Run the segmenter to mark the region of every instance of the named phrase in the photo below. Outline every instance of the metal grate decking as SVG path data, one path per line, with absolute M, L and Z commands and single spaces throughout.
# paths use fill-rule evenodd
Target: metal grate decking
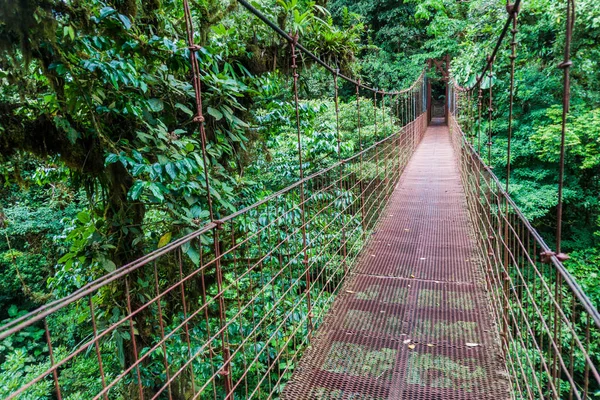
M 510 384 L 493 319 L 469 218 L 457 163 L 453 153 L 448 128 L 439 124 L 430 126 L 396 187 L 380 223 L 369 244 L 296 369 L 282 396 L 287 399 L 511 399 Z

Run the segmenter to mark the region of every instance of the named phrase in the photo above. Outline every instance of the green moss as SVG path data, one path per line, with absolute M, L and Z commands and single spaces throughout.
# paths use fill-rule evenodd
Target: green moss
M 345 391 L 338 389 L 332 389 L 321 387 L 316 387 L 311 392 L 310 398 L 316 400 L 378 400 L 382 400 L 382 398 L 359 393 Z
M 481 384 L 481 379 L 485 377 L 485 372 L 483 368 L 479 366 L 472 367 L 462 363 L 472 361 L 470 359 L 459 362 L 445 356 L 428 354 L 420 354 L 416 352 L 411 352 L 409 360 L 406 382 L 410 384 L 433 388 L 443 388 L 460 389 L 468 391 L 472 391 L 474 387 Z
M 402 320 L 395 315 L 383 312 L 378 314 L 361 310 L 349 310 L 345 316 L 343 325 L 345 329 L 361 331 L 377 331 L 381 330 L 385 333 L 393 334 L 400 333 L 398 329 L 402 324 Z
M 375 378 L 383 380 L 390 380 L 392 375 L 391 371 L 395 362 L 398 351 L 390 348 L 383 348 L 376 350 L 358 344 L 339 342 L 334 342 L 322 367 L 323 370 L 336 373 L 341 373 L 356 376 Z
M 395 315 L 391 314 L 393 315 L 386 315 L 385 325 L 385 329 L 386 333 L 393 334 L 398 334 L 402 332 L 398 331 L 402 324 L 402 320 Z
M 380 285 L 369 285 L 365 290 L 356 293 L 355 297 L 360 300 L 372 300 L 376 298 L 378 296 L 381 289 Z
M 418 306 L 423 307 L 430 307 L 437 308 L 443 305 L 453 309 L 470 311 L 474 309 L 474 302 L 466 294 L 461 292 L 426 289 L 420 289 L 418 296 Z
M 345 316 L 344 323 L 344 329 L 361 330 L 366 330 L 373 327 L 375 318 L 373 314 L 367 311 L 357 310 L 348 310 Z
M 360 300 L 373 300 L 381 294 L 385 294 L 383 300 L 388 303 L 399 304 L 405 304 L 407 297 L 408 292 L 408 288 L 403 287 L 394 289 L 389 292 L 383 292 L 381 285 L 374 284 L 369 286 L 364 290 L 356 293 L 355 297 Z
M 476 341 L 477 336 L 476 332 L 477 322 L 460 321 L 449 323 L 442 321 L 418 320 L 412 334 L 414 336 L 424 335 L 445 338 L 455 340 L 462 339 L 466 341 Z

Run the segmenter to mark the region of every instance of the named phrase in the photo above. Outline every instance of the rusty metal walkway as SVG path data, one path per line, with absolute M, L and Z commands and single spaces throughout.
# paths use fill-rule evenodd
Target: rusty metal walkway
M 482 268 L 478 261 L 477 249 L 469 219 L 465 197 L 447 126 L 436 120 L 427 131 L 394 191 L 383 217 L 370 242 L 297 368 L 282 397 L 290 399 L 511 399 L 510 386 L 486 289 Z

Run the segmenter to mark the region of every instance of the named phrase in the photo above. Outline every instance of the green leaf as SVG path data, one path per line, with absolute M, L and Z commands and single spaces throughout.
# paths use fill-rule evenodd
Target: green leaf
M 151 110 L 155 112 L 159 112 L 163 110 L 164 109 L 164 105 L 162 101 L 162 100 L 155 98 L 148 100 L 148 105 L 150 106 Z
M 118 17 L 123 24 L 126 30 L 128 30 L 130 29 L 132 24 L 131 23 L 130 19 L 125 15 L 121 14 L 119 14 Z
M 243 127 L 249 127 L 249 125 L 245 122 L 241 120 L 237 117 L 236 116 L 232 116 L 232 121 L 237 125 Z
M 207 218 L 210 214 L 208 210 L 202 210 L 201 207 L 197 206 L 193 206 L 191 210 L 192 216 L 199 219 Z
M 100 18 L 102 19 L 117 12 L 111 7 L 105 7 L 100 10 Z
M 72 253 L 67 253 L 58 260 L 57 263 L 61 264 L 66 262 L 67 261 L 71 260 L 74 256 L 74 254 Z
M 54 102 L 55 98 L 55 96 L 51 94 L 43 96 L 43 100 L 46 104 L 50 104 Z
M 129 192 L 132 199 L 133 200 L 135 200 L 139 199 L 142 193 L 145 186 L 145 182 L 139 180 L 137 181 L 136 181 L 132 187 Z
M 163 155 L 159 153 L 157 157 L 160 164 L 161 165 L 166 165 L 169 161 L 169 159 Z
M 69 25 L 65 25 L 63 29 L 63 37 L 65 37 L 69 36 L 71 40 L 74 40 L 75 34 L 74 29 L 73 27 Z
M 102 265 L 104 269 L 108 272 L 112 272 L 112 271 L 116 270 L 116 264 L 112 261 L 108 259 L 104 258 L 102 261 Z
M 165 165 L 165 169 L 167 173 L 173 180 L 176 179 L 176 175 L 177 177 L 175 166 L 171 163 L 169 163 Z
M 113 164 L 119 160 L 119 156 L 116 154 L 112 153 L 108 155 L 105 160 L 105 165 Z
M 90 216 L 89 212 L 85 211 L 82 211 L 77 214 L 77 218 L 82 224 L 86 224 L 90 222 L 91 219 Z
M 164 247 L 166 245 L 170 242 L 172 235 L 172 234 L 173 233 L 169 232 L 165 234 L 159 239 L 158 246 L 156 247 L 160 248 Z
M 176 103 L 174 107 L 182 111 L 188 115 L 191 116 L 193 116 L 193 111 L 186 106 L 180 103 Z
M 160 201 L 164 201 L 164 195 L 159 186 L 153 183 L 148 186 L 153 195 Z
M 146 169 L 146 165 L 142 164 L 138 164 L 134 166 L 132 170 L 132 174 L 133 176 L 137 176 L 143 173 Z
M 207 110 L 208 114 L 209 114 L 214 117 L 217 121 L 223 118 L 223 114 L 218 110 L 211 107 L 208 107 Z
M 200 261 L 200 257 L 199 253 L 193 246 L 189 246 L 187 250 L 185 253 L 191 260 L 195 265 L 199 265 Z
M 8 314 L 10 317 L 14 317 L 18 314 L 18 310 L 17 306 L 13 304 L 8 309 Z

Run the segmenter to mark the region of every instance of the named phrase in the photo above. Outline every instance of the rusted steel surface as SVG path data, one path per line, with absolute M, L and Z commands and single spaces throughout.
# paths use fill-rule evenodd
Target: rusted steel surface
M 469 216 L 457 161 L 454 155 L 447 127 L 441 124 L 430 127 L 406 168 L 365 251 L 351 271 L 350 275 L 287 386 L 282 397 L 288 399 L 511 399 L 511 387 L 486 289 L 486 285 Z

